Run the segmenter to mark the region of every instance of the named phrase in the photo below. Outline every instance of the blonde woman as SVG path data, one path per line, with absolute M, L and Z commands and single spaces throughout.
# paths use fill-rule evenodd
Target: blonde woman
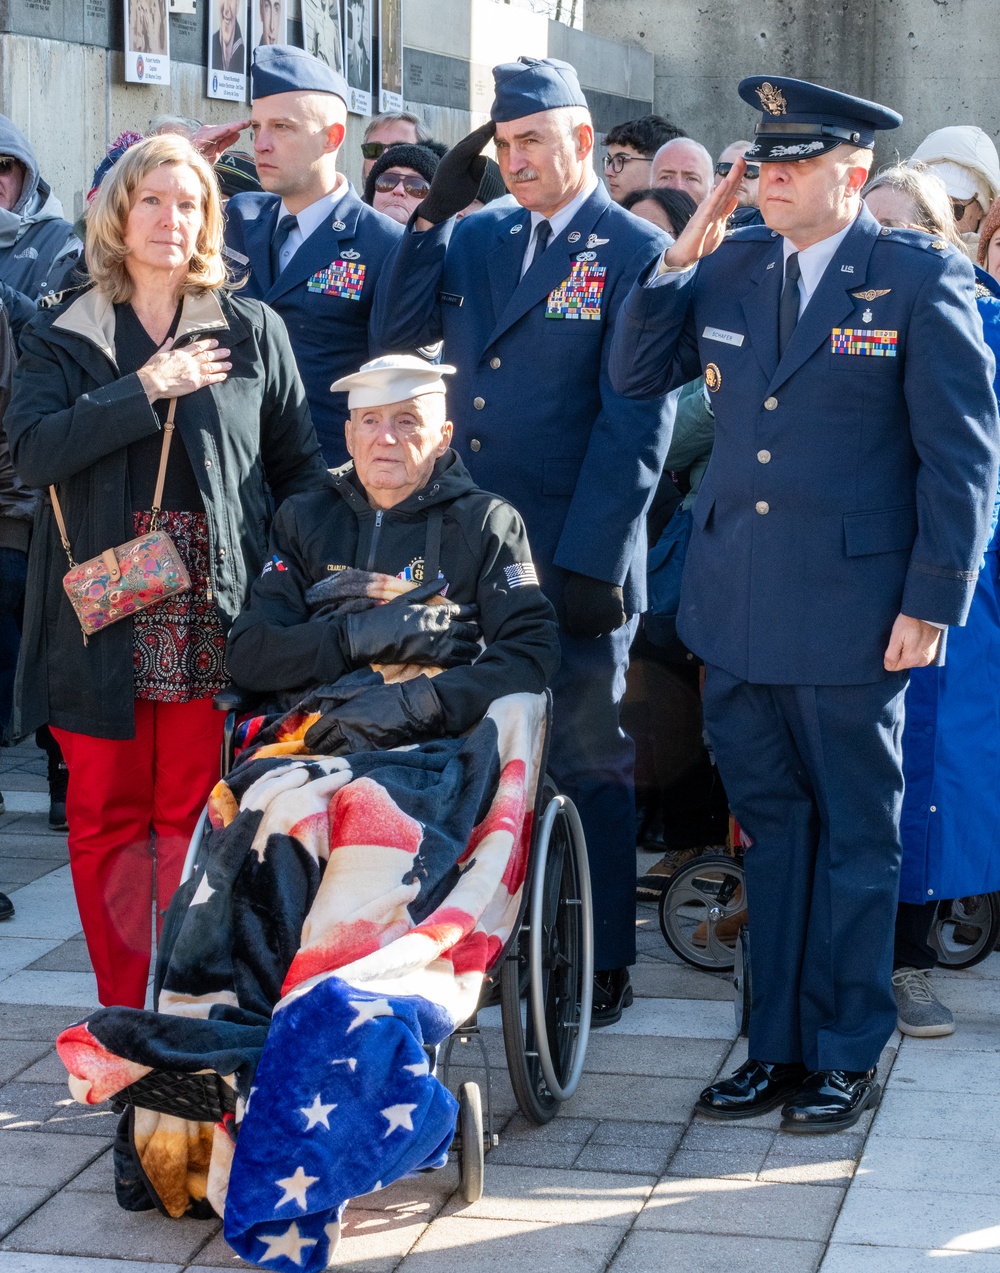
M 74 885 L 102 1005 L 143 1006 L 148 978 L 152 908 L 160 921 L 177 884 L 188 838 L 217 773 L 220 724 L 211 696 L 226 683 L 225 639 L 264 557 L 270 502 L 325 484 L 327 477 L 284 326 L 266 306 L 230 293 L 222 250 L 222 220 L 217 184 L 206 161 L 180 136 L 157 136 L 134 145 L 108 174 L 89 212 L 86 254 L 92 285 L 37 316 L 26 330 L 6 425 L 15 464 L 24 482 L 43 489 L 55 484 L 74 558 L 79 563 L 148 531 L 169 401 L 177 398 L 160 521 L 186 561 L 192 588 L 95 633 L 86 644 L 61 582 L 68 565 L 49 502 L 42 508 L 30 550 L 24 633 L 16 692 L 19 733 L 48 720 L 71 768 L 67 808 Z

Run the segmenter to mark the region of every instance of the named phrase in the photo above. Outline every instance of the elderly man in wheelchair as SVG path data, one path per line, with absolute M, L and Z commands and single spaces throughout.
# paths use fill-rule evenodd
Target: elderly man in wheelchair
M 435 1076 L 436 1046 L 476 1013 L 486 973 L 505 957 L 504 1041 L 510 1016 L 521 1054 L 515 1092 L 537 1122 L 553 1115 L 560 1076 L 583 1067 L 564 1042 L 589 1014 L 589 993 L 567 1004 L 566 955 L 589 904 L 584 848 L 536 887 L 535 967 L 548 969 L 537 1007 L 524 1009 L 516 948 L 524 887 L 542 823 L 548 844 L 562 798 L 542 796 L 549 682 L 560 660 L 554 611 L 538 585 L 522 521 L 512 506 L 476 487 L 453 449 L 442 376 L 454 370 L 406 355 L 377 359 L 332 387 L 349 391 L 348 447 L 353 463 L 331 473 L 329 488 L 286 500 L 273 520 L 271 554 L 230 637 L 229 666 L 236 683 L 264 700 L 237 729 L 238 761 L 212 792 L 197 860 L 171 906 L 158 954 L 153 1011 L 108 1007 L 62 1033 L 58 1044 L 76 1099 L 91 1105 L 112 1097 L 125 1108 L 115 1152 L 116 1191 L 122 1207 L 224 1218 L 226 1238 L 242 1258 L 269 1268 L 324 1269 L 336 1247 L 344 1204 L 405 1175 L 444 1164 L 455 1129 L 457 1102 Z M 556 1048 L 542 1047 L 550 1083 L 528 1061 L 538 1029 Z M 575 968 L 575 986 L 590 988 L 589 973 Z M 565 894 L 571 875 L 581 896 Z

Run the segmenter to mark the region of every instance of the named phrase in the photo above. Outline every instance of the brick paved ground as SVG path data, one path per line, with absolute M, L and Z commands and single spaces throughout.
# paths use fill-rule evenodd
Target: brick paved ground
M 735 1033 L 729 980 L 684 966 L 665 948 L 652 905 L 640 913 L 636 1004 L 617 1026 L 593 1035 L 581 1091 L 552 1124 L 536 1130 L 517 1115 L 503 1065 L 501 1034 L 489 1013 L 484 1031 L 498 1072 L 493 1096 L 501 1143 L 488 1157 L 486 1194 L 470 1207 L 457 1194 L 454 1166 L 360 1200 L 349 1211 L 336 1268 L 364 1273 L 504 1273 L 521 1264 L 533 1273 L 815 1273 L 907 1273 L 925 1267 L 955 1273 L 1000 1273 L 1000 1238 L 996 1200 L 1000 1183 L 1000 959 L 996 956 L 969 973 L 940 975 L 944 997 L 956 1009 L 960 1031 L 948 1040 L 895 1042 L 882 1061 L 889 1089 L 875 1120 L 834 1138 L 793 1138 L 777 1133 L 778 1113 L 731 1128 L 691 1118 L 691 1103 L 704 1084 L 746 1054 Z M 239 1265 L 214 1223 L 166 1220 L 155 1213 L 126 1214 L 115 1204 L 108 1148 L 116 1118 L 109 1108 L 86 1109 L 71 1102 L 52 1041 L 96 1000 L 69 877 L 64 837 L 47 831 L 44 760 L 28 745 L 0 754 L 0 784 L 9 810 L 0 820 L 0 888 L 13 894 L 18 915 L 0 931 L 0 1273 L 198 1273 Z M 483 1076 L 473 1067 L 455 1070 L 454 1081 Z

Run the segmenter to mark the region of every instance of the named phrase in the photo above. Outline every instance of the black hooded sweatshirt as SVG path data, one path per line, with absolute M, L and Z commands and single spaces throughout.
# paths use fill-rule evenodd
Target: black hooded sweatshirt
M 342 654 L 338 619 L 310 623 L 305 590 L 336 571 L 355 568 L 423 581 L 429 523 L 440 517 L 440 573 L 447 580 L 447 600 L 478 605 L 486 648 L 472 665 L 452 668 L 434 677 L 433 685 L 441 703 L 448 733 L 459 733 L 477 723 L 494 699 L 515 692 L 540 693 L 551 681 L 559 665 L 560 652 L 555 611 L 537 584 L 523 521 L 515 509 L 499 497 L 478 489 L 456 453 L 450 449 L 437 463 L 427 485 L 388 511 L 371 507 L 351 463 L 332 473 L 330 488 L 293 496 L 280 507 L 272 524 L 269 558 L 230 634 L 226 663 L 236 683 L 250 691 L 269 692 L 330 683 L 353 670 Z

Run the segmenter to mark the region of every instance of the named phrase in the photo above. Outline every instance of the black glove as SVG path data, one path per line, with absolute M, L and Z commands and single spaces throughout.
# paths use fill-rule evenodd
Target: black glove
M 578 573 L 568 572 L 563 592 L 564 629 L 572 636 L 584 638 L 595 638 L 606 635 L 624 625 L 627 617 L 623 602 L 623 589 L 619 586 Z
M 346 699 L 327 711 L 307 731 L 304 740 L 306 747 L 314 754 L 345 755 L 350 753 L 383 750 L 440 736 L 444 731 L 444 716 L 440 701 L 430 679 L 423 675 L 405 682 L 371 687 Z
M 339 626 L 341 648 L 345 659 L 353 669 L 372 663 L 412 663 L 448 667 L 471 663 L 479 653 L 480 627 L 473 621 L 478 615 L 478 607 L 447 602 L 436 604 L 410 604 L 398 599 L 345 617 Z
M 432 179 L 429 193 L 416 210 L 416 216 L 436 224 L 443 222 L 462 210 L 475 200 L 486 168 L 486 159 L 480 153 L 495 134 L 495 123 L 490 121 L 472 132 L 447 151 L 440 161 Z

